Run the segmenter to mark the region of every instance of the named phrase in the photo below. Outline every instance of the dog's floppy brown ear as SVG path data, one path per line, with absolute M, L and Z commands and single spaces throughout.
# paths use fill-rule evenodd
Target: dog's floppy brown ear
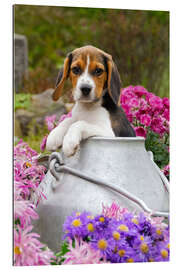
M 52 97 L 54 101 L 58 100 L 61 95 L 62 90 L 65 82 L 69 75 L 70 67 L 72 60 L 72 53 L 69 53 L 65 59 L 63 68 L 61 69 L 60 69 L 57 79 L 56 83 L 55 90 L 53 93 Z
M 108 75 L 107 84 L 108 92 L 110 96 L 116 105 L 119 105 L 120 92 L 121 86 L 121 81 L 120 77 L 116 64 L 113 62 L 112 57 L 107 57 L 109 58 L 106 58 L 107 71 Z

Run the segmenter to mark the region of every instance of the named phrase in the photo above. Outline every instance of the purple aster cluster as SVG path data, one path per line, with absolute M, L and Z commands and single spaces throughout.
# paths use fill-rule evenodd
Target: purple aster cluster
M 88 243 L 90 247 L 101 253 L 102 258 L 111 263 L 139 262 L 168 261 L 169 259 L 169 227 L 164 223 L 160 223 L 156 222 L 143 213 L 136 215 L 126 211 L 120 218 L 109 217 L 102 214 L 94 216 L 90 213 L 85 212 L 81 213 L 77 212 L 67 217 L 63 228 L 65 233 L 64 238 L 74 240 L 79 239 Z

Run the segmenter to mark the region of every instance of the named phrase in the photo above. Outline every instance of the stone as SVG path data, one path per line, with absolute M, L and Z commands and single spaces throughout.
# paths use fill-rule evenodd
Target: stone
M 26 74 L 27 76 L 28 68 L 28 53 L 27 38 L 23 35 L 15 34 L 14 37 L 14 88 L 16 93 L 21 92 L 21 89 L 23 85 L 23 79 Z
M 17 109 L 15 113 L 15 118 L 17 123 L 18 122 L 20 126 L 21 130 L 23 136 L 28 136 L 29 131 L 33 132 L 33 134 L 37 134 L 38 130 L 39 127 L 43 127 L 45 118 L 46 116 L 50 116 L 56 114 L 57 118 L 58 119 L 59 119 L 61 115 L 67 113 L 67 111 L 64 104 L 61 99 L 55 102 L 52 99 L 52 94 L 54 90 L 55 89 L 48 89 L 43 92 L 39 94 L 32 95 L 31 100 L 31 105 L 29 109 L 28 110 L 22 109 Z M 31 125 L 32 123 L 31 128 L 30 127 L 30 123 Z

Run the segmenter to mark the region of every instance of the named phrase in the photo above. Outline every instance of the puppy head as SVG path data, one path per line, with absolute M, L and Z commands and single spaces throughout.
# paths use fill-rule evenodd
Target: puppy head
M 71 81 L 73 88 L 73 96 L 75 101 L 86 102 L 95 102 L 100 100 L 106 90 L 107 89 L 110 96 L 114 103 L 118 104 L 120 93 L 121 83 L 119 74 L 116 66 L 112 59 L 111 55 L 108 54 L 103 51 L 92 46 L 87 46 L 76 49 L 67 56 L 64 62 L 64 67 L 59 73 L 56 84 L 56 88 L 53 94 L 53 100 L 57 100 L 59 98 L 66 79 L 69 77 Z

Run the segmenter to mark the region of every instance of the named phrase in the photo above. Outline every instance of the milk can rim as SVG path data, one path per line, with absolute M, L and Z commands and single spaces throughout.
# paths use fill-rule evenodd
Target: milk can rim
M 128 142 L 133 141 L 140 141 L 144 142 L 145 140 L 145 138 L 143 137 L 138 136 L 136 137 L 92 137 L 87 140 L 91 140 L 106 141 L 130 141 Z

